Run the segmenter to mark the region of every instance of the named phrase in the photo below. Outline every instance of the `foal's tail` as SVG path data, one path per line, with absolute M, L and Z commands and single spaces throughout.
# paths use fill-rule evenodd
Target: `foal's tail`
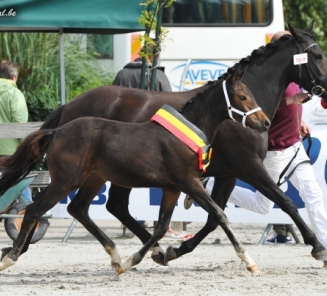
M 34 132 L 27 136 L 17 149 L 15 153 L 11 156 L 3 157 L 0 158 L 0 166 L 2 173 L 0 180 L 0 196 L 11 187 L 17 184 L 31 172 L 42 158 L 46 152 L 48 148 L 50 142 L 56 130 L 39 130 Z
M 46 120 L 40 128 L 41 129 L 48 129 L 57 128 L 62 114 L 65 106 L 67 105 L 63 105 L 59 107 L 48 116 Z

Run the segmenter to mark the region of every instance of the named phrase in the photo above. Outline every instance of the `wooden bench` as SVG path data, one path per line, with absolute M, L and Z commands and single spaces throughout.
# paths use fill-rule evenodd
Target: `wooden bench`
M 0 123 L 0 139 L 13 138 L 25 138 L 29 134 L 39 129 L 44 122 L 29 122 L 27 123 Z M 32 171 L 30 175 L 36 175 L 32 182 L 30 183 L 29 188 L 37 188 L 40 192 L 40 188 L 48 186 L 50 182 L 50 176 L 48 171 Z M 12 217 L 21 217 L 21 215 L 15 215 L 1 214 L 1 218 Z M 46 214 L 42 216 L 46 218 L 50 218 L 53 216 L 50 214 Z
M 29 122 L 27 123 L 0 123 L 0 139 L 11 138 L 24 138 L 29 134 L 39 129 L 43 123 L 44 122 Z
M 27 123 L 0 123 L 0 139 L 13 138 L 24 138 L 29 134 L 39 129 L 43 123 L 44 122 L 29 122 Z M 49 173 L 48 171 L 32 171 L 31 174 L 36 174 L 36 176 L 32 182 L 29 187 L 36 188 L 46 187 L 50 182 L 50 178 Z

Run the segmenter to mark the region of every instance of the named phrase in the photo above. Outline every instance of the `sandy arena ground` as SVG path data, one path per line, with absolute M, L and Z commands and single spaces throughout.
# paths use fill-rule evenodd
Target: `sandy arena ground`
M 171 262 L 168 267 L 159 266 L 153 262 L 148 254 L 141 263 L 117 278 L 110 264 L 110 259 L 101 246 L 81 225 L 77 224 L 66 244 L 61 242 L 71 222 L 69 219 L 50 219 L 51 224 L 44 238 L 36 244 L 32 245 L 27 253 L 21 256 L 16 264 L 0 273 L 0 295 L 8 296 L 27 295 L 90 295 L 94 296 L 113 295 L 202 295 L 327 295 L 327 270 L 322 268 L 323 262 L 314 260 L 310 255 L 311 247 L 301 244 L 273 245 L 257 245 L 266 225 L 260 224 L 231 224 L 234 230 L 245 247 L 260 269 L 260 273 L 255 276 L 249 273 L 236 255 L 233 248 L 221 228 L 211 234 L 191 253 Z M 119 223 L 114 221 L 97 220 L 98 225 L 110 236 L 114 238 L 123 261 L 139 249 L 142 243 L 136 238 L 118 238 L 123 233 Z M 164 249 L 171 245 L 177 246 L 181 243 L 177 239 L 165 238 L 160 242 Z M 1 247 L 9 246 L 11 242 L 3 227 L 0 237 Z M 186 232 L 194 233 L 202 227 L 203 223 L 190 223 Z M 221 244 L 214 244 L 217 238 L 221 240 Z

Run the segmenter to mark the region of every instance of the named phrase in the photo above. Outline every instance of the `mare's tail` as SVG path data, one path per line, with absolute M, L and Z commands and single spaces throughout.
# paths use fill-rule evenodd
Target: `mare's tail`
M 0 180 L 0 196 L 11 187 L 15 185 L 30 173 L 34 169 L 37 164 L 42 158 L 46 152 L 48 148 L 50 142 L 56 130 L 39 130 L 34 132 L 27 136 L 17 149 L 15 153 L 11 156 L 4 157 L 0 158 L 0 166 L 2 173 Z
M 59 122 L 65 106 L 67 105 L 63 105 L 59 107 L 48 116 L 46 120 L 40 128 L 41 129 L 50 129 L 58 127 Z

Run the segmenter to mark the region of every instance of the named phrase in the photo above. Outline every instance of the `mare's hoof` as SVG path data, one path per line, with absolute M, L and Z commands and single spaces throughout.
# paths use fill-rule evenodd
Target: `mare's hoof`
M 2 252 L 0 260 L 1 262 L 2 260 L 12 249 L 12 247 L 5 247 L 7 248 L 2 248 L 1 251 Z
M 316 260 L 320 260 L 326 262 L 327 260 L 327 251 L 325 250 L 320 251 L 315 253 L 312 253 L 312 255 Z
M 176 252 L 175 251 L 173 247 L 169 246 L 166 251 L 165 260 L 166 265 L 168 265 L 168 262 L 177 258 Z
M 247 267 L 247 270 L 251 272 L 253 274 L 258 274 L 260 272 L 257 265 L 252 265 L 254 266 Z
M 157 246 L 152 248 L 152 252 L 151 257 L 154 262 L 160 265 L 166 266 L 168 264 L 165 264 L 165 251 L 159 246 Z
M 154 262 L 160 265 L 167 266 L 168 266 L 168 263 L 165 262 L 165 255 L 162 253 L 158 253 L 160 254 L 152 254 L 151 257 Z
M 193 199 L 188 195 L 186 195 L 184 201 L 184 207 L 185 209 L 189 209 L 193 204 Z

